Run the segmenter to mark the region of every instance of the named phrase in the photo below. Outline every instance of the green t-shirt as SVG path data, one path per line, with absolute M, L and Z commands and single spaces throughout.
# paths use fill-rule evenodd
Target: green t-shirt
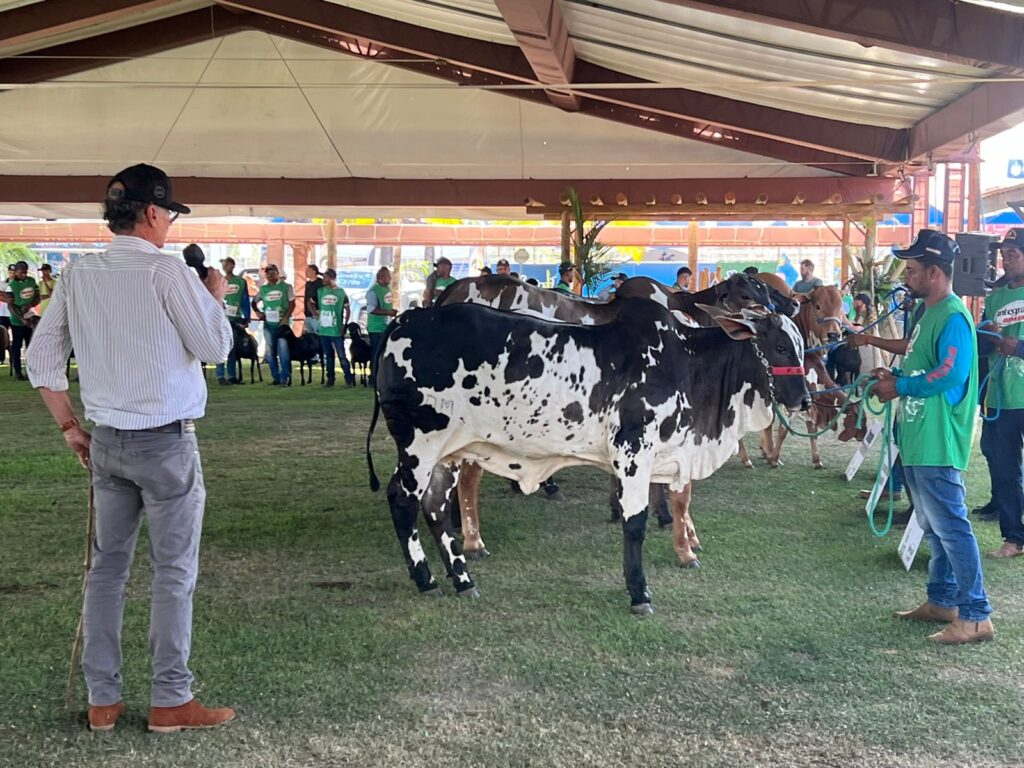
M 283 280 L 275 284 L 266 284 L 260 287 L 259 292 L 262 312 L 266 315 L 266 327 L 274 328 L 281 324 L 288 306 L 290 293 L 290 287 Z
M 432 303 L 436 301 L 442 294 L 447 287 L 456 282 L 456 278 L 450 276 L 445 278 L 439 278 L 435 280 L 432 299 Z
M 390 286 L 385 286 L 375 282 L 368 291 L 374 293 L 377 303 L 377 308 L 382 310 L 389 311 L 393 309 L 393 294 Z M 368 333 L 384 333 L 391 319 L 389 315 L 381 315 L 369 313 L 367 317 L 367 329 Z
M 553 291 L 554 290 L 569 294 L 573 293 L 572 292 L 570 284 L 563 281 L 559 281 L 554 287 Z
M 944 394 L 923 398 L 906 396 L 899 399 L 899 427 L 898 440 L 901 459 L 905 466 L 953 467 L 960 470 L 967 470 L 972 447 L 978 391 L 977 346 L 976 338 L 972 335 L 972 348 L 961 350 L 961 354 L 971 354 L 971 371 L 965 395 L 957 404 L 951 405 Z M 903 364 L 903 374 L 909 376 L 923 375 L 939 366 L 938 341 L 943 330 L 952 317 L 959 314 L 973 327 L 973 319 L 960 299 L 954 295 L 927 309 L 914 328 Z
M 226 293 L 224 298 L 225 314 L 232 323 L 240 323 L 245 319 L 242 315 L 242 303 L 243 295 L 247 290 L 245 279 L 237 276 L 233 276 L 226 279 Z
M 13 294 L 14 302 L 14 306 L 20 309 L 23 308 L 27 309 L 29 305 L 33 302 L 37 289 L 37 284 L 34 278 L 29 277 L 20 280 L 16 279 L 10 281 L 9 286 L 9 292 Z M 19 317 L 18 313 L 11 311 L 11 321 L 12 325 L 19 326 L 25 325 Z
M 993 352 L 989 357 L 989 371 L 994 370 L 999 360 L 1004 360 L 1002 371 L 989 378 L 986 396 L 986 403 L 989 408 L 1024 409 L 1024 359 L 1014 356 L 1005 357 Z M 985 299 L 984 319 L 996 321 L 1002 328 L 1001 333 L 1005 336 L 1017 339 L 1024 337 L 1024 287 L 1016 288 L 1005 286 L 996 290 Z
M 318 290 L 319 320 L 319 335 L 334 337 L 343 335 L 344 331 L 343 324 L 344 308 L 349 302 L 345 291 L 340 287 L 329 288 L 323 286 Z

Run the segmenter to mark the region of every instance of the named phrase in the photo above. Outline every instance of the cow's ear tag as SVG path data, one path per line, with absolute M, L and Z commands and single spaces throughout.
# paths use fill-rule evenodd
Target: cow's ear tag
M 753 322 L 740 318 L 726 315 L 713 318 L 731 339 L 742 341 L 751 339 L 756 336 L 756 327 Z

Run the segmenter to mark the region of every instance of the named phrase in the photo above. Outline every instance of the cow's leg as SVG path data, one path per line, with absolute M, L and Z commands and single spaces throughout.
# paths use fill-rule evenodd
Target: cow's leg
M 810 442 L 812 464 L 815 469 L 824 469 L 825 467 L 818 450 L 817 437 L 811 437 Z M 811 421 L 805 421 L 808 433 L 813 433 L 816 429 L 815 424 Z
M 666 484 L 658 483 L 651 483 L 649 490 L 649 508 L 653 510 L 657 518 L 659 527 L 660 528 L 670 527 L 673 523 L 673 516 L 669 509 L 668 488 Z
M 427 523 L 441 553 L 447 572 L 459 596 L 480 597 L 468 572 L 466 558 L 451 523 L 449 511 L 457 496 L 458 478 L 457 468 L 437 464 L 432 474 L 422 503 Z
M 611 514 L 610 518 L 610 522 L 619 522 L 622 518 L 622 508 L 619 499 L 619 490 L 618 481 L 614 475 L 609 478 L 609 505 Z
M 700 568 L 700 563 L 694 552 L 701 549 L 689 512 L 692 487 L 692 483 L 687 483 L 683 491 L 679 492 L 669 491 L 669 497 L 673 514 L 673 544 L 680 561 L 680 566 L 686 568 Z
M 458 496 L 462 516 L 463 548 L 466 557 L 470 559 L 479 559 L 490 555 L 480 535 L 479 508 L 479 488 L 483 472 L 482 468 L 474 462 L 463 462 L 459 473 Z
M 760 448 L 763 458 L 764 458 L 770 461 L 774 453 L 774 449 L 772 437 L 772 427 L 770 426 L 762 430 L 760 438 Z
M 784 465 L 781 459 L 781 453 L 783 444 L 785 439 L 788 434 L 788 430 L 780 423 L 778 426 L 778 430 L 772 455 L 769 463 L 774 469 Z
M 425 553 L 422 546 L 417 525 L 417 519 L 420 506 L 418 489 L 422 489 L 429 481 L 429 474 L 418 468 L 414 469 L 408 466 L 409 457 L 400 455 L 398 467 L 389 484 L 387 494 L 394 527 L 411 577 L 421 593 L 442 594 L 430 572 Z
M 653 613 L 643 567 L 643 543 L 645 538 L 648 514 L 647 500 L 649 481 L 635 476 L 618 478 L 618 500 L 623 512 L 622 524 L 624 539 L 623 567 L 627 590 L 630 596 L 631 612 L 637 615 L 648 615 Z
M 738 442 L 738 452 L 742 465 L 747 468 L 753 468 L 754 466 L 746 450 L 742 437 Z

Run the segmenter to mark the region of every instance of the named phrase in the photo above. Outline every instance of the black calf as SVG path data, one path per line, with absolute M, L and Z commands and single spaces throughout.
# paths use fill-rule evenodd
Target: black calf
M 361 369 L 361 383 L 365 388 L 368 384 L 368 374 L 372 357 L 372 349 L 369 343 L 362 335 L 358 324 L 353 322 L 346 326 L 350 338 L 349 353 L 353 375 L 355 375 L 357 364 Z

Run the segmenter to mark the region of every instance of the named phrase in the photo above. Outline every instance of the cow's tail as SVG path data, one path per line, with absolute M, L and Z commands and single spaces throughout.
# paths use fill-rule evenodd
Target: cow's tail
M 369 472 L 370 488 L 372 492 L 376 492 L 380 490 L 380 483 L 374 469 L 373 461 L 370 447 L 372 436 L 376 426 L 380 410 L 380 405 L 379 396 L 376 385 L 374 388 L 374 407 L 370 426 L 368 432 L 366 443 L 366 456 Z

